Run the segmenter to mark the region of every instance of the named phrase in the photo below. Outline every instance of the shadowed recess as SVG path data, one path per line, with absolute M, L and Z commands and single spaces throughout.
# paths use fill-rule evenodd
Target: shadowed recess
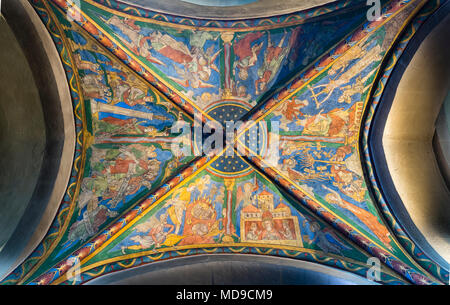
M 3 17 L 0 17 L 0 139 L 0 152 L 2 156 L 0 160 L 0 249 L 8 241 L 24 212 L 31 198 L 38 179 L 43 159 L 46 140 L 44 118 L 39 96 L 30 68 L 24 55 L 13 33 Z M 28 86 L 22 87 L 25 82 Z

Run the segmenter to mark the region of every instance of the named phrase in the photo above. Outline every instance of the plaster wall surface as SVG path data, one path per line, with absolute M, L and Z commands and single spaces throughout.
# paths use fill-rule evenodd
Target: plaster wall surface
M 235 0 L 231 1 L 223 0 L 163 0 L 125 0 L 124 2 L 162 12 L 180 16 L 184 16 L 200 18 L 227 19 L 233 19 L 252 18 L 272 16 L 299 11 L 335 1 L 325 0 L 309 0 L 305 1 L 293 0 L 278 1 L 270 0 Z

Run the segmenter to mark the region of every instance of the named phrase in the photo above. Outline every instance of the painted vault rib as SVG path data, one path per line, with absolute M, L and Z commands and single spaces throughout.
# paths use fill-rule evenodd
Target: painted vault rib
M 50 4 L 45 4 L 45 13 L 58 18 L 59 25 L 52 28 L 62 30 L 57 35 L 63 38 L 65 62 L 73 68 L 74 73 L 73 80 L 78 80 L 76 92 L 80 92 L 83 99 L 80 106 L 83 110 L 83 135 L 82 152 L 83 158 L 75 192 L 71 194 L 71 205 L 64 210 L 65 218 L 61 230 L 57 233 L 57 239 L 51 246 L 51 251 L 44 248 L 43 258 L 37 265 L 31 264 L 25 266 L 34 268 L 33 273 L 39 274 L 71 253 L 111 223 L 122 214 L 154 191 L 189 162 L 193 160 L 193 156 L 175 156 L 171 146 L 182 140 L 191 146 L 189 138 L 182 138 L 170 130 L 175 121 L 182 120 L 189 125 L 193 124 L 191 117 L 176 105 L 144 81 L 94 40 L 82 29 L 74 23 L 70 23 L 57 9 L 50 11 Z M 26 277 L 18 280 L 25 281 Z
M 253 106 L 270 93 L 270 88 L 276 88 L 292 76 L 292 73 L 301 70 L 317 57 L 365 20 L 364 8 L 338 11 L 325 20 L 304 20 L 302 24 L 288 27 L 283 22 L 273 22 L 270 28 L 248 27 L 244 32 L 242 28 L 237 29 L 229 25 L 217 28 L 182 27 L 175 23 L 155 24 L 155 20 L 135 17 L 131 15 L 117 15 L 117 11 L 108 10 L 104 7 L 91 5 L 89 1 L 80 3 L 86 16 L 108 36 L 150 70 L 155 77 L 166 83 L 180 94 L 193 102 L 203 110 L 216 101 L 227 98 L 237 98 Z
M 270 150 L 266 156 L 244 145 L 249 133 L 243 131 L 239 141 L 243 154 L 250 155 L 253 162 L 267 172 L 271 177 L 279 180 L 296 195 L 334 224 L 339 226 L 368 250 L 380 257 L 388 256 L 387 264 L 392 259 L 392 266 L 410 279 L 427 282 L 428 272 L 414 261 L 398 242 L 393 234 L 389 231 L 368 191 L 360 163 L 359 143 L 361 119 L 369 97 L 370 90 L 383 58 L 398 34 L 414 9 L 423 6 L 412 1 L 405 8 L 400 10 L 389 8 L 391 12 L 385 13 L 385 19 L 363 28 L 325 57 L 314 67 L 292 83 L 291 87 L 272 99 L 252 117 L 257 121 L 265 120 L 269 128 L 268 133 L 279 133 L 281 156 L 274 162 L 269 160 Z M 421 274 L 414 273 L 417 268 Z M 245 129 L 252 129 L 249 124 Z M 442 275 L 436 275 L 442 280 Z M 409 266 L 403 265 L 405 261 Z
M 82 177 L 86 153 L 84 148 L 86 141 L 86 129 L 84 105 L 79 85 L 70 54 L 70 52 L 65 44 L 54 19 L 49 16 L 47 8 L 42 2 L 34 1 L 33 6 L 48 30 L 60 55 L 63 66 L 66 73 L 72 98 L 74 112 L 76 132 L 77 134 L 76 139 L 75 156 L 71 176 L 68 187 L 60 206 L 55 219 L 43 240 L 24 262 L 15 269 L 12 273 L 2 280 L 1 284 L 20 284 L 23 279 L 31 274 L 45 257 L 50 254 L 62 231 L 66 230 L 66 222 L 69 214 L 73 213 L 74 202 L 74 198 L 79 190 L 78 182 Z
M 63 1 L 56 1 L 60 7 L 81 19 L 80 23 L 98 40 L 159 89 L 178 102 L 190 112 L 199 112 L 204 120 L 212 120 L 204 110 L 208 105 L 222 99 L 235 98 L 253 105 L 269 96 L 275 88 L 281 85 L 363 22 L 365 18 L 365 10 L 359 4 L 350 9 L 344 5 L 344 9 L 333 13 L 325 20 L 316 17 L 324 13 L 327 9 L 317 9 L 318 14 L 311 14 L 301 18 L 274 19 L 270 23 L 248 28 L 236 27 L 234 23 L 229 23 L 219 28 L 213 26 L 200 28 L 190 25 L 166 22 L 161 23 L 159 19 L 142 18 L 116 11 L 91 1 L 81 1 L 82 10 Z
M 162 14 L 159 12 L 121 1 L 113 0 L 86 0 L 93 4 L 98 4 L 111 9 L 117 12 L 123 13 L 137 17 L 152 19 L 157 23 L 164 25 L 169 24 L 190 27 L 215 29 L 225 28 L 244 29 L 250 27 L 269 27 L 276 23 L 283 23 L 287 26 L 300 24 L 309 19 L 331 14 L 340 9 L 364 6 L 365 4 L 359 0 L 339 1 L 332 3 L 328 3 L 318 8 L 313 8 L 283 15 L 264 18 L 254 18 L 246 20 L 242 20 L 230 21 L 205 19 L 189 18 L 166 14 Z
M 173 134 L 170 129 L 176 120 L 181 119 L 189 124 L 193 123 L 189 116 L 142 80 L 131 72 L 116 59 L 101 48 L 78 27 L 66 23 L 64 18 L 58 17 L 70 45 L 75 63 L 78 70 L 85 103 L 88 136 L 92 135 L 92 140 L 88 142 L 85 170 L 75 211 L 78 215 L 75 222 L 69 226 L 67 241 L 61 239 L 62 248 L 55 259 L 65 256 L 75 246 L 91 237 L 101 229 L 108 225 L 111 219 L 119 215 L 141 197 L 153 191 L 185 164 L 194 158 L 185 156 L 176 157 L 171 152 L 171 145 L 180 139 L 177 134 Z

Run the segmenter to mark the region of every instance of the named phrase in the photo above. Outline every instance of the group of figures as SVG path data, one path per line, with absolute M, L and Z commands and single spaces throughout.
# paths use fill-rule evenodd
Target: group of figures
M 213 31 L 169 29 L 128 18 L 96 12 L 95 18 L 131 52 L 147 63 L 160 77 L 203 108 L 224 98 L 224 94 L 250 102 L 255 101 L 271 86 L 307 64 L 323 51 L 319 46 L 324 39 L 329 39 L 327 31 L 313 38 L 309 36 L 312 28 L 324 25 L 314 23 L 305 27 L 296 26 L 291 28 L 237 33 Z M 327 75 L 281 105 L 270 116 L 271 121 L 277 120 L 281 127 L 281 147 L 280 170 L 286 173 L 291 180 L 300 182 L 314 195 L 322 196 L 329 204 L 357 222 L 363 228 L 389 246 L 389 233 L 365 203 L 368 197 L 354 145 L 357 140 L 363 105 L 362 97 L 368 89 L 381 55 L 380 45 L 372 41 L 355 47 L 327 70 Z M 70 239 L 87 238 L 109 217 L 115 216 L 117 204 L 144 188 L 151 189 L 158 175 L 165 175 L 164 165 L 173 157 L 161 144 L 145 143 L 122 146 L 119 150 L 116 142 L 124 135 L 161 137 L 170 142 L 169 126 L 184 116 L 161 97 L 136 75 L 123 70 L 120 63 L 113 60 L 75 28 L 71 30 L 74 59 L 80 71 L 84 97 L 89 98 L 95 139 L 102 148 L 98 153 L 94 147 L 90 157 L 91 170 L 81 189 L 79 204 L 81 219 L 72 225 Z M 226 199 L 222 186 L 213 188 L 213 198 L 205 196 L 193 199 L 179 194 L 168 205 L 171 211 L 152 218 L 136 230 L 153 232 L 146 237 L 134 236 L 135 241 L 141 240 L 144 245 L 178 245 L 215 242 L 223 240 L 261 241 L 269 242 L 284 240 L 285 244 L 302 245 L 298 222 L 290 213 L 281 212 L 286 209 L 283 203 L 264 209 L 258 204 L 244 205 L 237 214 L 243 213 L 242 223 L 232 225 L 232 234 L 217 233 L 228 215 L 222 202 L 215 207 L 216 194 Z M 209 217 L 190 226 L 183 220 L 188 206 L 197 207 L 188 215 L 200 213 Z M 306 37 L 313 47 L 306 48 L 302 63 L 294 49 L 304 43 Z M 351 25 L 354 20 L 350 18 L 344 22 L 332 21 L 329 31 Z M 284 215 L 283 219 L 274 219 L 274 215 Z M 296 141 L 299 137 L 308 141 Z M 108 161 L 106 154 L 113 157 Z
M 79 70 L 84 97 L 89 103 L 94 142 L 88 153 L 88 167 L 81 188 L 78 201 L 78 218 L 71 226 L 68 238 L 72 241 L 89 239 L 109 219 L 119 215 L 122 207 L 139 194 L 153 189 L 183 163 L 169 151 L 169 145 L 176 135 L 170 133 L 170 128 L 176 120 L 191 120 L 137 75 L 128 70 L 75 26 L 67 27 L 66 31 L 71 40 L 75 62 Z M 293 72 L 300 71 L 326 50 L 338 33 L 360 21 L 357 17 L 334 18 L 325 23 L 318 21 L 299 26 L 239 32 L 171 28 L 94 9 L 91 17 L 134 57 L 147 66 L 162 83 L 204 110 L 225 99 L 234 99 L 253 105 L 272 88 L 292 77 Z M 265 119 L 270 127 L 276 121 L 280 127 L 280 157 L 276 169 L 314 198 L 345 219 L 350 219 L 356 227 L 391 250 L 390 233 L 380 220 L 367 192 L 357 150 L 357 144 L 364 102 L 382 55 L 383 40 L 386 33 L 382 31 L 354 46 L 315 80 L 273 110 Z M 297 247 L 309 247 L 337 254 L 352 250 L 334 232 L 292 206 L 281 194 L 274 194 L 265 180 L 240 178 L 231 185 L 222 177 L 215 170 L 198 176 L 190 185 L 179 188 L 167 199 L 119 238 L 115 247 L 108 250 L 124 255 L 138 251 L 205 244 L 238 243 L 258 243 Z
M 265 119 L 271 126 L 276 122 L 279 127 L 281 155 L 277 169 L 291 181 L 303 189 L 305 193 L 315 198 L 319 198 L 325 205 L 345 219 L 351 219 L 356 226 L 383 244 L 387 249 L 392 249 L 390 232 L 377 216 L 377 211 L 369 195 L 363 176 L 358 149 L 359 133 L 365 101 L 382 57 L 382 46 L 387 32 L 379 31 L 355 45 L 322 73 L 321 77 L 311 81 L 301 90 L 273 110 Z
M 85 170 L 77 201 L 77 213 L 70 227 L 67 244 L 84 241 L 93 236 L 103 227 L 127 208 L 127 204 L 133 201 L 135 197 L 153 190 L 180 167 L 185 162 L 190 160 L 188 156 L 174 156 L 170 144 L 179 134 L 171 134 L 171 128 L 177 120 L 185 120 L 190 123 L 189 118 L 171 102 L 166 99 L 137 75 L 129 70 L 103 48 L 99 46 L 75 24 L 66 24 L 65 29 L 73 54 L 73 59 L 79 72 L 81 88 L 91 125 L 88 126 L 88 145 Z
M 255 172 L 245 177 L 236 179 L 214 177 L 207 169 L 197 175 L 194 180 L 185 186 L 175 189 L 171 195 L 127 230 L 105 250 L 110 255 L 125 255 L 134 253 L 138 251 L 159 251 L 165 248 L 174 249 L 180 249 L 194 245 L 210 246 L 215 244 L 270 245 L 278 246 L 305 247 L 322 251 L 326 253 L 342 254 L 346 251 L 352 252 L 353 248 L 334 232 L 328 229 L 323 223 L 301 208 L 297 209 L 292 206 L 291 200 L 278 190 L 272 188 L 270 182 Z
M 123 9 L 126 4 L 113 1 L 81 0 L 82 6 L 69 9 L 82 11 L 81 20 L 67 19 L 68 7 L 65 0 L 35 0 L 35 5 L 44 20 L 55 22 L 55 39 L 61 37 L 63 63 L 71 65 L 75 72 L 69 86 L 80 95 L 82 129 L 77 139 L 82 147 L 76 166 L 79 173 L 70 208 L 65 209 L 56 240 L 28 282 L 62 283 L 70 278 L 63 274 L 79 261 L 83 267 L 82 282 L 102 274 L 162 259 L 201 253 L 254 253 L 292 257 L 322 263 L 364 275 L 370 256 L 382 257 L 387 265 L 406 270 L 420 280 L 425 274 L 405 252 L 392 234 L 370 193 L 363 172 L 359 142 L 363 115 L 381 63 L 403 23 L 418 4 L 417 0 L 398 1 L 383 18 L 374 23 L 366 23 L 365 6 L 343 9 L 348 3 L 337 4 L 334 13 L 328 15 L 321 9 L 294 16 L 275 17 L 249 27 L 240 26 L 242 21 L 209 23 L 203 20 L 190 20 L 203 26 L 192 26 L 187 19 L 160 14 L 152 18 L 141 8 Z M 257 154 L 226 158 L 223 151 L 213 155 L 194 156 L 174 153 L 172 144 L 182 142 L 193 148 L 198 144 L 172 130 L 176 122 L 183 121 L 193 130 L 196 109 L 221 123 L 228 117 L 237 122 L 247 113 L 261 131 L 242 130 L 236 140 L 261 137 Z M 383 267 L 383 280 L 404 284 L 405 279 Z M 278 158 L 272 158 L 271 140 L 279 138 Z M 246 152 L 253 148 L 244 140 L 243 146 Z M 104 3 L 116 3 L 117 7 L 108 9 Z M 230 150 L 242 153 L 237 145 Z

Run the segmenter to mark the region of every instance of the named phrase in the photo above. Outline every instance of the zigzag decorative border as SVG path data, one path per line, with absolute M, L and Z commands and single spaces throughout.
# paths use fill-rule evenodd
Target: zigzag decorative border
M 210 120 L 214 121 L 193 102 L 170 86 L 164 83 L 154 75 L 135 57 L 126 52 L 103 32 L 99 29 L 96 26 L 90 18 L 84 15 L 80 9 L 73 4 L 73 0 L 48 0 L 55 4 L 69 16 L 76 11 L 80 13 L 75 22 L 84 29 L 97 41 L 105 47 L 121 61 L 147 81 L 166 97 L 175 103 L 190 115 L 196 119 L 199 119 L 197 115 L 198 112 L 203 114 L 199 118 L 204 122 Z
M 322 69 L 339 56 L 352 45 L 352 41 L 357 41 L 359 36 L 366 34 L 363 32 L 371 32 L 382 20 L 376 22 L 365 24 L 361 29 L 356 31 L 327 55 L 323 57 L 311 67 L 300 75 L 282 90 L 271 98 L 256 112 L 250 117 L 249 121 L 257 121 L 269 111 L 293 95 L 300 89 L 310 80 L 318 74 Z M 386 252 L 371 246 L 369 241 L 356 235 L 350 227 L 343 223 L 339 222 L 332 226 L 340 227 L 340 231 L 347 232 L 349 237 L 360 245 L 365 246 L 366 250 L 383 259 L 383 261 L 410 280 L 415 283 L 421 283 L 425 280 L 421 274 L 415 272 L 397 259 L 393 257 Z M 305 197 L 300 190 L 295 189 L 289 182 L 272 169 L 267 169 L 266 172 L 273 178 L 289 190 L 292 194 L 298 198 L 303 198 Z M 389 4 L 383 14 L 384 18 L 390 16 L 401 7 L 411 1 L 401 1 Z M 408 253 L 412 254 L 410 249 L 413 242 L 403 234 L 398 236 L 399 240 L 403 241 L 402 245 L 406 244 L 405 237 L 410 244 L 407 248 Z M 429 266 L 434 266 L 441 270 L 435 263 L 428 259 L 426 265 L 418 263 L 422 267 L 426 266 L 425 271 L 434 270 Z M 310 200 L 306 199 L 307 204 L 319 214 L 320 206 Z M 438 273 L 429 271 L 431 274 L 441 281 L 448 282 L 448 275 L 443 277 Z M 415 18 L 425 18 L 424 12 L 430 4 L 426 3 Z M 432 11 L 426 14 L 427 16 L 439 6 L 439 0 L 433 0 L 431 6 L 433 7 Z M 258 165 L 260 161 L 258 158 L 252 158 L 253 162 Z M 392 227 L 397 238 L 397 227 Z M 244 124 L 243 131 L 251 126 Z M 419 253 L 420 258 L 424 260 L 423 253 Z M 413 254 L 416 260 L 418 256 Z M 364 131 L 368 130 L 366 125 Z M 421 23 L 424 20 L 415 22 Z M 330 220 L 335 219 L 332 216 Z M 432 4 L 437 1 L 434 5 Z
M 191 163 L 187 168 L 163 185 L 155 192 L 146 198 L 144 201 L 133 208 L 119 219 L 113 224 L 105 229 L 96 237 L 87 243 L 68 257 L 51 268 L 45 273 L 33 281 L 32 284 L 48 285 L 60 277 L 79 262 L 86 258 L 106 242 L 109 238 L 117 233 L 134 219 L 155 203 L 168 194 L 168 192 L 197 171 L 217 158 L 218 157 L 204 156 Z
M 330 266 L 336 268 L 354 273 L 365 278 L 369 269 L 366 264 L 355 262 L 350 262 L 344 259 L 337 257 L 331 258 L 329 254 L 325 255 L 318 251 L 313 251 L 309 252 L 303 251 L 293 251 L 280 249 L 276 249 L 264 247 L 247 247 L 243 246 L 239 247 L 231 246 L 229 247 L 216 247 L 208 249 L 204 248 L 197 248 L 185 250 L 162 252 L 155 253 L 150 255 L 145 255 L 94 267 L 81 273 L 79 279 L 75 278 L 64 281 L 62 285 L 70 285 L 84 283 L 106 274 L 130 268 L 142 266 L 157 261 L 161 261 L 181 257 L 205 254 L 219 254 L 230 253 L 266 255 L 299 259 Z M 394 285 L 404 285 L 409 284 L 405 280 L 398 276 L 396 277 L 389 273 L 382 271 L 380 274 L 380 283 Z
M 217 29 L 241 29 L 250 30 L 251 28 L 271 26 L 286 26 L 298 24 L 310 19 L 327 14 L 339 9 L 348 8 L 356 6 L 366 5 L 364 1 L 351 0 L 335 3 L 328 3 L 322 6 L 312 8 L 298 12 L 265 18 L 261 18 L 234 20 L 226 21 L 222 20 L 200 19 L 188 17 L 181 17 L 169 14 L 154 11 L 120 1 L 116 0 L 86 0 L 89 2 L 107 7 L 120 12 L 137 17 L 152 19 L 156 21 L 191 27 L 195 28 L 202 27 L 209 28 L 210 30 Z
M 84 136 L 83 131 L 85 126 L 83 105 L 78 86 L 71 61 L 54 21 L 49 17 L 43 6 L 42 0 L 31 0 L 34 7 L 45 24 L 53 39 L 62 59 L 64 68 L 67 74 L 72 96 L 76 123 L 77 141 L 73 168 L 69 186 L 63 201 L 58 211 L 57 217 L 54 221 L 45 239 L 23 264 L 19 267 L 1 283 L 6 284 L 14 284 L 22 281 L 29 271 L 33 269 L 40 259 L 48 254 L 67 218 L 68 213 L 73 205 L 74 196 L 77 192 L 77 182 L 83 171 L 83 164 L 84 152 L 83 147 Z M 416 27 L 422 23 L 431 12 L 421 13 L 417 17 L 402 37 L 402 39 L 386 69 L 374 95 L 369 111 L 368 120 L 365 124 L 363 143 L 364 154 L 370 175 L 378 200 L 389 223 L 394 229 L 402 244 L 425 269 L 442 280 L 448 281 L 448 272 L 446 273 L 416 249 L 414 245 L 395 221 L 380 193 L 370 162 L 367 143 L 368 128 L 381 95 L 382 89 L 387 80 L 386 75 L 390 72 L 402 50 L 414 33 Z M 253 254 L 277 255 L 301 258 L 307 260 L 316 261 L 360 274 L 363 269 L 353 270 L 351 265 L 343 260 L 337 260 L 333 262 L 329 260 L 321 261 L 322 257 L 316 257 L 307 252 L 286 253 L 280 254 L 278 249 L 245 247 L 240 249 L 246 253 Z M 154 261 L 156 254 L 134 259 L 118 262 L 105 266 L 100 266 L 88 272 L 84 275 L 87 281 L 96 276 L 131 266 L 136 266 Z M 320 69 L 323 62 L 319 62 L 295 81 L 293 86 L 278 93 L 260 111 L 274 105 L 275 101 L 288 95 L 296 87 L 301 86 L 303 77 L 307 79 L 313 76 L 316 69 Z M 185 254 L 179 251 L 168 252 L 164 254 L 170 258 L 182 255 L 193 255 L 205 253 L 233 253 L 236 247 L 214 248 L 214 251 L 205 249 L 193 249 Z M 97 247 L 97 242 L 110 234 L 110 230 L 106 230 L 96 239 L 74 254 L 83 254 L 88 253 Z M 40 283 L 51 283 L 57 276 L 52 278 L 40 277 Z M 304 18 L 315 17 L 313 11 L 304 11 L 298 15 L 304 14 Z M 167 191 L 174 186 L 169 182 L 168 187 L 163 185 L 161 193 Z M 67 270 L 71 266 L 63 264 L 57 266 L 61 271 Z M 336 50 L 351 42 L 353 35 L 342 44 L 338 46 Z M 394 278 L 383 282 L 388 283 L 403 283 Z M 131 67 L 133 63 L 126 59 L 114 53 Z M 439 0 L 432 0 L 436 9 L 439 5 Z M 325 12 L 318 9 L 315 13 L 319 15 Z M 351 0 L 339 5 L 350 5 Z M 115 3 L 120 6 L 119 2 L 112 0 L 108 3 Z M 181 24 L 186 21 L 181 20 L 175 20 Z M 330 6 L 328 12 L 336 8 Z M 234 27 L 240 27 L 239 23 L 235 23 Z M 283 22 L 291 21 L 286 17 Z M 253 22 L 264 19 L 255 19 L 250 22 Z M 203 20 L 196 20 L 200 22 L 210 22 Z M 409 37 L 405 34 L 412 31 Z M 407 0 L 402 2 L 404 4 L 410 2 Z M 206 25 L 213 27 L 213 23 Z M 101 0 L 95 2 L 106 2 Z
M 363 153 L 364 164 L 368 174 L 368 185 L 372 186 L 374 196 L 378 203 L 381 210 L 389 224 L 394 231 L 401 244 L 414 258 L 423 268 L 445 283 L 449 283 L 449 272 L 434 262 L 419 249 L 415 245 L 403 230 L 395 219 L 382 195 L 379 183 L 374 170 L 369 149 L 368 140 L 370 132 L 370 128 L 375 113 L 378 106 L 381 101 L 382 94 L 385 86 L 393 70 L 398 59 L 402 54 L 406 46 L 422 23 L 439 7 L 441 2 L 440 0 L 432 0 L 426 4 L 412 22 L 405 30 L 403 34 L 399 38 L 397 44 L 382 73 L 372 97 L 370 99 L 366 109 L 364 125 L 361 141 L 361 150 Z
M 74 161 L 68 186 L 66 192 L 57 212 L 57 216 L 51 225 L 44 239 L 22 264 L 3 280 L 1 284 L 17 284 L 34 268 L 41 258 L 49 254 L 52 247 L 57 239 L 67 220 L 73 207 L 75 196 L 78 192 L 79 187 L 78 183 L 83 173 L 84 165 L 85 151 L 84 146 L 86 121 L 85 120 L 83 100 L 71 59 L 68 50 L 64 44 L 54 20 L 49 16 L 43 3 L 39 0 L 32 0 L 31 3 L 37 13 L 47 28 L 60 56 L 62 64 L 66 74 L 72 100 L 75 121 L 76 139 L 75 152 Z
M 353 42 L 359 40 L 360 35 L 364 35 L 364 32 L 370 32 L 380 23 L 384 21 L 382 20 L 377 22 L 365 24 L 361 30 L 357 31 L 347 39 L 340 44 L 327 56 L 313 67 L 301 75 L 297 80 L 292 83 L 293 85 L 289 87 L 277 94 L 264 106 L 263 110 L 259 111 L 254 115 L 258 117 L 264 113 L 264 109 L 272 108 L 279 100 L 294 92 L 296 88 L 301 87 L 307 80 L 311 78 L 320 71 L 322 67 L 327 65 L 332 57 L 333 56 L 342 54 Z M 424 280 L 424 278 L 421 274 L 416 272 L 397 260 L 387 253 L 376 248 L 370 247 L 365 247 L 372 253 L 378 253 L 388 265 L 392 267 L 413 282 Z M 407 1 L 394 2 L 386 7 L 384 18 L 390 16 L 411 1 L 405 0 Z M 351 238 L 364 245 L 370 245 L 370 241 L 362 239 L 351 234 L 353 230 L 344 224 L 339 222 L 338 227 L 345 232 L 350 233 Z M 322 214 L 314 205 L 308 202 L 318 214 Z M 277 181 L 281 181 L 279 177 L 276 177 Z M 297 193 L 295 189 L 294 193 Z M 393 260 L 394 264 L 391 263 Z

